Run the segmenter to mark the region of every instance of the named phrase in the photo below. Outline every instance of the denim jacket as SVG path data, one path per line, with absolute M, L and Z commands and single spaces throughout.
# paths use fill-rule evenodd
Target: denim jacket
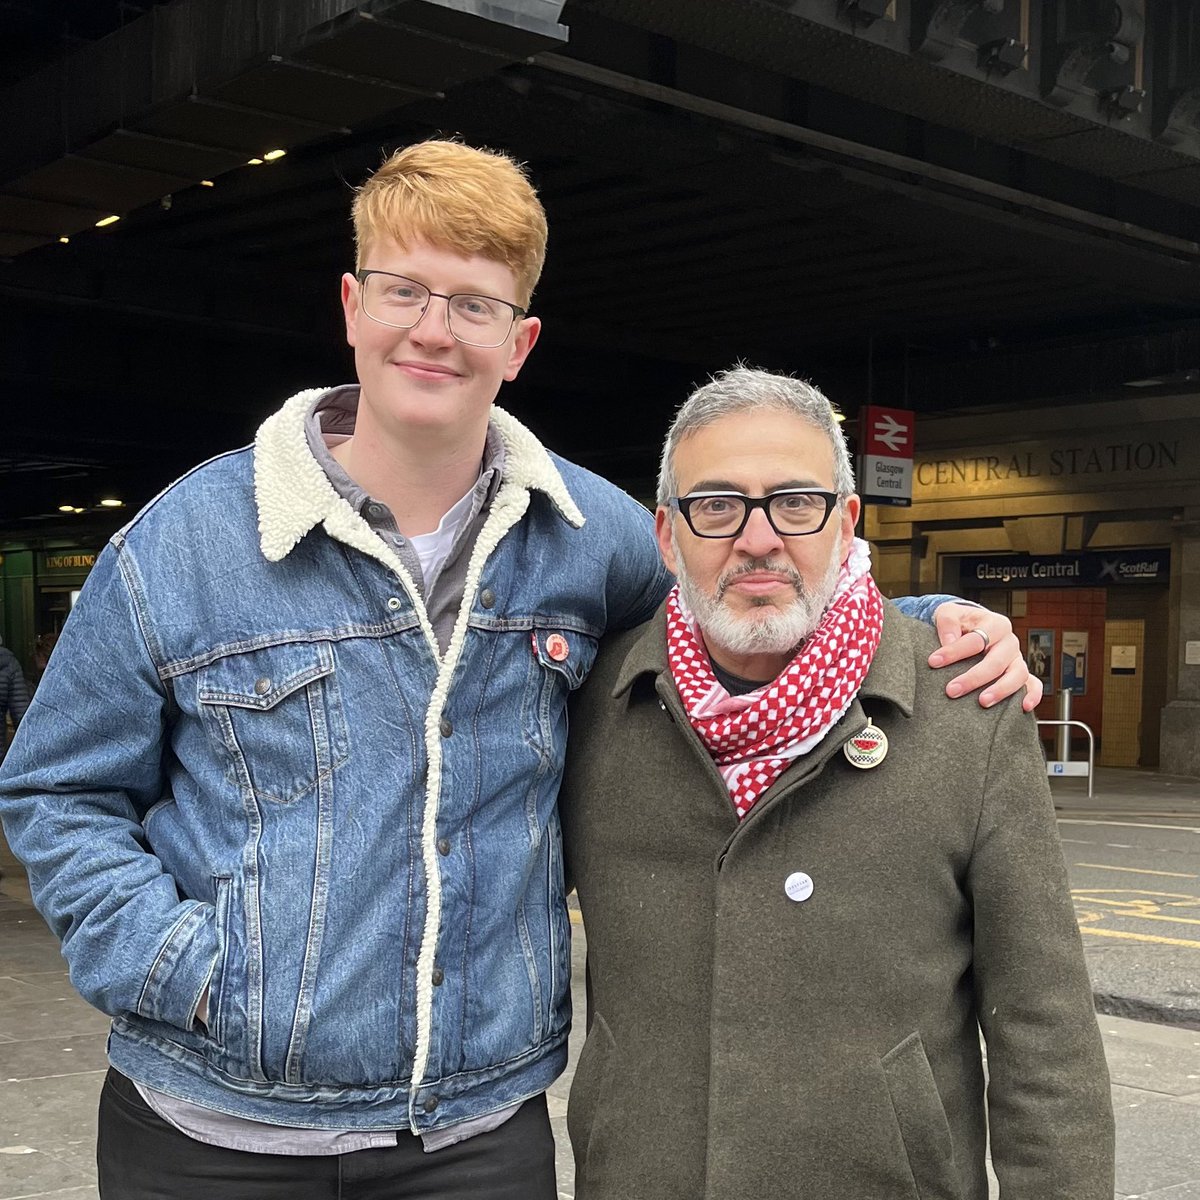
M 471 557 L 462 607 L 445 657 L 440 656 L 418 589 L 397 557 L 334 490 L 305 443 L 304 419 L 321 392 L 300 393 L 261 427 L 254 447 L 217 457 L 171 486 L 110 541 L 90 576 L 0 775 L 0 810 L 11 846 L 28 867 L 35 902 L 61 940 L 74 985 L 88 1001 L 115 1017 L 108 1051 L 115 1066 L 142 1084 L 233 1115 L 299 1127 L 430 1130 L 502 1108 L 543 1090 L 564 1068 L 569 1017 L 569 933 L 556 802 L 567 734 L 566 699 L 589 672 L 601 634 L 649 619 L 669 585 L 645 510 L 608 482 L 548 453 L 516 420 L 496 409 L 492 420 L 505 442 L 505 475 Z M 210 988 L 206 1026 L 194 1019 L 204 987 Z
M 507 413 L 492 413 L 505 445 L 505 475 L 471 557 L 462 611 L 442 659 L 416 586 L 397 557 L 333 489 L 305 443 L 303 420 L 320 392 L 298 395 L 261 428 L 254 447 L 213 459 L 174 484 L 111 540 L 95 565 L 0 777 L 0 803 L 10 844 L 27 865 L 36 903 L 61 939 L 75 987 L 114 1019 L 109 1056 L 120 1070 L 151 1087 L 239 1116 L 299 1126 L 427 1130 L 486 1113 L 542 1091 L 564 1067 L 569 1016 L 569 937 L 556 802 L 566 736 L 566 697 L 587 675 L 603 632 L 648 619 L 669 586 L 644 509 L 606 481 L 551 455 Z M 194 1020 L 204 986 L 210 985 L 207 1029 Z

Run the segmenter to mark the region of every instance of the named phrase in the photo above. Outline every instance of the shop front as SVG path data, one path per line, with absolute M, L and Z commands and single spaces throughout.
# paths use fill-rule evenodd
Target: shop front
M 17 543 L 0 550 L 0 629 L 5 643 L 17 656 L 30 680 L 36 683 L 84 582 L 96 561 L 98 550 L 71 544 L 23 544 Z
M 877 575 L 888 594 L 935 589 L 955 592 L 1009 614 L 1031 665 L 1047 690 L 1038 718 L 1054 718 L 1062 690 L 1072 692 L 1072 715 L 1093 727 L 1104 765 L 1156 767 L 1172 773 L 1200 775 L 1200 419 L 1194 416 L 1197 398 L 1174 396 L 1067 406 L 1036 411 L 918 419 L 911 508 L 869 507 L 866 528 L 876 549 Z

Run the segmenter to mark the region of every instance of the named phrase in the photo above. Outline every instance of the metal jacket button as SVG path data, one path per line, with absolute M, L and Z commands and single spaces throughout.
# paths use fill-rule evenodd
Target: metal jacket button
M 426 1113 L 431 1113 L 435 1111 L 439 1103 L 439 1097 L 435 1096 L 429 1096 L 423 1103 L 423 1108 Z
M 490 589 L 485 588 L 480 595 L 480 604 L 485 609 L 490 609 L 494 607 L 496 598 L 494 592 Z
M 258 679 L 254 685 L 254 690 L 257 695 L 262 696 L 267 694 L 271 689 L 272 684 L 270 678 L 264 677 Z
M 439 723 L 440 734 L 445 738 L 450 737 L 453 732 L 453 726 L 449 719 L 443 716 Z
M 433 986 L 440 986 L 444 981 L 444 974 L 441 968 L 437 968 L 435 967 L 432 972 L 431 978 Z
M 436 842 L 437 849 L 440 855 L 444 856 L 448 856 L 451 849 L 450 839 L 442 838 Z
M 402 607 L 402 603 L 400 599 L 396 597 L 389 597 L 386 603 L 388 609 L 393 612 L 397 611 Z

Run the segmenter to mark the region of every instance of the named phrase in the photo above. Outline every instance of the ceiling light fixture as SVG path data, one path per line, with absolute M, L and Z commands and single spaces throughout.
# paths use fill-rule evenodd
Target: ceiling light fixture
M 1016 70 L 1025 68 L 1029 49 L 1027 45 L 1011 37 L 1005 37 L 988 43 L 979 47 L 977 62 L 981 69 L 994 70 L 1003 77 Z
M 1126 85 L 1100 95 L 1100 107 L 1111 120 L 1124 120 L 1140 112 L 1147 95 L 1144 89 Z
M 265 161 L 269 162 L 273 162 L 287 155 L 287 151 L 283 149 L 273 149 L 263 156 Z
M 894 14 L 892 10 L 892 0 L 841 0 L 841 11 L 850 18 L 851 22 L 856 26 L 870 26 L 877 20 L 883 18 L 894 19 Z
M 200 186 L 209 188 L 214 187 L 214 181 L 206 179 L 202 179 L 200 182 Z
M 1165 386 L 1193 385 L 1200 382 L 1200 369 L 1190 368 L 1134 380 L 1124 381 L 1124 387 L 1143 388 Z
M 110 215 L 101 219 L 96 222 L 96 227 L 99 228 L 105 227 L 113 224 L 117 222 L 121 219 L 119 215 Z
M 124 502 L 122 500 L 115 498 L 104 498 L 100 500 L 100 506 L 107 508 L 119 508 L 124 506 Z
M 70 238 L 66 235 L 62 236 L 57 240 L 62 244 L 69 244 Z
M 254 166 L 263 165 L 264 161 L 262 158 L 255 157 L 247 160 L 247 165 Z
M 58 506 L 58 512 L 71 513 L 76 511 L 73 505 L 66 504 Z

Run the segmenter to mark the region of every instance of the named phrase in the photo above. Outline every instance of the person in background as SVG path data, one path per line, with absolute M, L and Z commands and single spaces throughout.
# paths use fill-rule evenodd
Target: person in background
M 35 642 L 33 660 L 34 669 L 32 679 L 35 690 L 46 670 L 52 653 L 57 642 L 57 632 L 45 632 L 38 635 Z
M 10 721 L 14 730 L 18 727 L 29 706 L 30 700 L 29 687 L 20 664 L 15 655 L 0 640 L 0 758 L 3 757 L 8 738 L 2 734 L 6 720 Z

